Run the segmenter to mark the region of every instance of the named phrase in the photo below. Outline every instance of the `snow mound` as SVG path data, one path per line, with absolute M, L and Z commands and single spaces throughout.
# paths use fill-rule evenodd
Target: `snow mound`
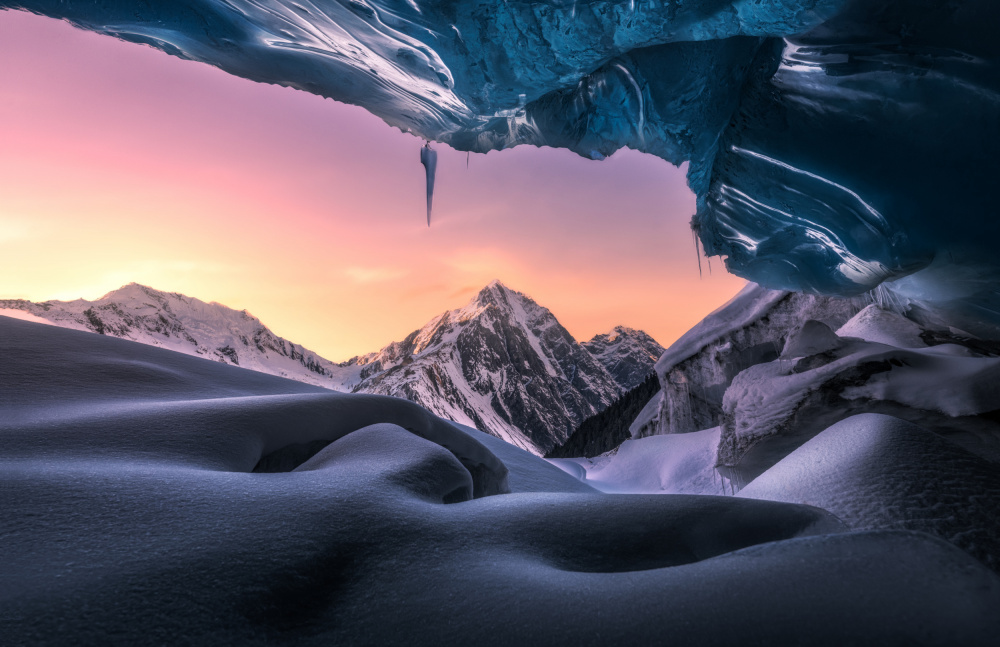
M 831 512 L 853 529 L 905 529 L 932 533 L 971 553 L 995 570 L 1000 570 L 1000 522 L 996 513 L 1000 508 L 1000 473 L 994 465 L 913 424 L 884 415 L 864 414 L 837 423 L 801 446 L 739 492 L 740 497 L 802 503 L 818 506 Z
M 606 644 L 609 639 L 648 645 L 669 638 L 682 644 L 729 645 L 752 636 L 763 644 L 897 643 L 990 645 L 1000 631 L 1000 579 L 959 550 L 925 535 L 906 532 L 843 533 L 843 524 L 819 509 L 794 504 L 708 496 L 641 496 L 548 492 L 480 496 L 500 489 L 506 466 L 477 439 L 404 400 L 364 395 L 349 395 L 112 338 L 0 317 L 0 514 L 7 521 L 0 539 L 0 631 L 8 644 L 160 644 L 182 641 L 209 644 Z M 264 456 L 317 441 L 331 441 L 289 471 L 252 472 Z M 554 466 L 520 451 L 520 470 L 540 469 L 554 482 Z M 741 600 L 720 616 L 719 600 Z

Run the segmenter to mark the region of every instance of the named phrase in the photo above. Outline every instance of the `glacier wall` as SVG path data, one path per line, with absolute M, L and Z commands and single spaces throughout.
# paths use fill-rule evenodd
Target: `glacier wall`
M 1000 149 L 1000 43 L 991 32 L 1000 22 L 1000 5 L 993 0 L 663 0 L 525 2 L 513 0 L 0 0 L 0 6 L 67 19 L 77 26 L 155 47 L 176 56 L 205 62 L 253 80 L 284 85 L 362 106 L 395 127 L 465 150 L 481 152 L 524 144 L 563 147 L 597 160 L 626 145 L 676 163 L 689 161 L 689 184 L 698 197 L 693 224 L 708 254 L 725 256 L 728 270 L 767 286 L 836 295 L 857 295 L 935 265 L 935 285 L 962 277 L 978 304 L 968 316 L 1000 321 L 992 247 L 1000 232 L 991 188 Z M 928 298 L 928 287 L 916 277 L 905 284 L 906 298 Z

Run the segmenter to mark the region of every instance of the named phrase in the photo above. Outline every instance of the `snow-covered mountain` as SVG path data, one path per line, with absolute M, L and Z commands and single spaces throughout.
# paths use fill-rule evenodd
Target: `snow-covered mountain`
M 651 373 L 656 362 L 665 350 L 660 344 L 645 332 L 624 326 L 615 326 L 610 332 L 596 335 L 590 340 L 581 344 L 585 348 L 610 372 L 612 376 L 626 392 L 639 385 Z
M 628 388 L 637 375 L 647 376 L 662 349 L 647 333 L 621 326 L 580 345 L 546 308 L 495 280 L 463 307 L 439 315 L 401 341 L 392 343 L 380 350 L 337 364 L 273 333 L 250 313 L 133 283 L 94 300 L 32 302 L 21 300 L 0 300 L 0 313 L 25 315 L 61 326 L 122 338 L 341 391 L 390 395 L 413 400 L 443 417 L 478 428 L 539 454 L 563 442 L 584 419 L 603 410 Z
M 132 282 L 95 300 L 51 301 L 36 303 L 23 300 L 0 300 L 0 312 L 20 311 L 62 327 L 88 331 L 135 341 L 332 389 L 345 390 L 357 381 L 359 370 L 356 366 L 338 365 L 301 346 L 276 335 L 246 310 L 238 311 L 217 303 L 208 303 L 181 294 L 164 292 Z
M 362 365 L 362 380 L 353 391 L 398 396 L 417 402 L 440 416 L 482 429 L 535 453 L 542 453 L 565 440 L 581 421 L 610 405 L 623 391 L 608 370 L 564 329 L 551 312 L 526 296 L 494 280 L 462 308 L 442 313 L 406 338 L 372 354 L 350 361 Z

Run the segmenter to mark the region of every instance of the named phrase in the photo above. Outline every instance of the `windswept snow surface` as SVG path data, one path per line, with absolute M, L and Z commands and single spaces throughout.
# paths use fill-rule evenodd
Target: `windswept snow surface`
M 937 263 L 940 275 L 965 284 L 983 319 L 995 319 L 997 263 L 993 250 L 1000 235 L 992 186 L 1000 153 L 1000 46 L 993 29 L 1000 21 L 1000 5 L 994 0 L 602 0 L 594 2 L 495 0 L 456 3 L 427 0 L 188 0 L 183 2 L 2 0 L 0 5 L 65 19 L 77 26 L 160 49 L 175 56 L 202 61 L 249 79 L 288 86 L 362 106 L 398 128 L 465 150 L 483 152 L 524 144 L 565 148 L 598 160 L 623 147 L 650 153 L 676 164 L 689 160 L 689 184 L 698 197 L 694 226 L 708 255 L 722 255 L 730 271 L 770 287 L 854 296 Z M 937 279 L 927 277 L 905 287 L 905 293 L 932 299 Z
M 1000 579 L 959 550 L 927 535 L 903 532 L 844 533 L 841 522 L 813 507 L 729 497 L 639 496 L 537 491 L 555 468 L 521 451 L 516 457 L 526 482 L 533 463 L 546 473 L 529 493 L 504 494 L 508 467 L 480 441 L 409 402 L 391 398 L 344 394 L 118 339 L 0 317 L 0 555 L 0 631 L 5 644 L 228 644 L 603 645 L 614 642 L 720 645 L 739 643 L 836 645 L 851 644 L 993 645 L 1000 630 Z M 304 444 L 333 441 L 287 471 L 252 473 L 259 460 Z
M 913 424 L 884 415 L 864 414 L 839 422 L 801 446 L 739 492 L 740 497 L 802 503 L 818 506 L 830 511 L 854 529 L 892 528 L 923 531 L 939 536 L 968 551 L 995 570 L 1000 571 L 1000 474 L 997 465 L 983 460 Z

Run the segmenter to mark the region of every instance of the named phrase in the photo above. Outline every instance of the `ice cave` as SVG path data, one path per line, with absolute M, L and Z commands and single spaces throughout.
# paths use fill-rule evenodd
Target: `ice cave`
M 669 348 L 656 365 L 660 389 L 632 425 L 624 445 L 600 458 L 539 458 L 488 435 L 448 423 L 418 406 L 378 395 L 345 395 L 118 340 L 0 318 L 0 503 L 3 510 L 0 627 L 6 644 L 405 644 L 992 645 L 1000 633 L 1000 343 L 1000 220 L 992 199 L 1000 152 L 1000 3 L 985 0 L 0 0 L 0 9 L 27 11 L 209 65 L 252 81 L 280 85 L 363 107 L 390 125 L 440 146 L 479 154 L 518 146 L 557 147 L 599 160 L 624 147 L 688 166 L 687 181 L 698 202 L 690 224 L 706 254 L 752 284 Z M 429 143 L 419 157 L 426 170 L 427 225 L 431 224 L 436 155 Z M 670 495 L 648 493 L 681 480 Z

